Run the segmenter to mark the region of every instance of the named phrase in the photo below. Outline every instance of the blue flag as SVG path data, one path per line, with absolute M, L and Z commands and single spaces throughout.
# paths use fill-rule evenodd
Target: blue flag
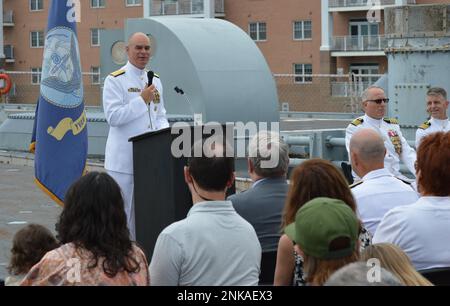
M 53 0 L 49 11 L 47 32 L 45 42 L 40 89 L 40 96 L 37 105 L 31 146 L 30 150 L 35 153 L 35 179 L 37 184 L 54 200 L 59 204 L 63 205 L 65 194 L 70 185 L 83 175 L 86 166 L 87 152 L 87 121 L 84 105 L 83 86 L 75 17 L 75 9 L 71 6 L 74 1 L 58 0 Z

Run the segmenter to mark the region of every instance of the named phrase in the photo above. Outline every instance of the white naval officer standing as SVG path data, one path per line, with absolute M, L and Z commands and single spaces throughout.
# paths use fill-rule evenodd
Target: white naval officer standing
M 127 140 L 134 136 L 153 130 L 169 127 L 164 106 L 162 83 L 156 74 L 152 81 L 152 85 L 148 86 L 147 72 L 145 68 L 150 58 L 150 39 L 143 33 L 135 33 L 130 36 L 126 49 L 128 57 L 128 63 L 119 70 L 110 74 L 105 81 L 103 93 L 103 106 L 106 119 L 110 127 L 105 152 L 105 170 L 114 178 L 121 188 L 123 194 L 128 226 L 130 231 L 131 238 L 135 240 L 135 225 L 133 191 L 134 184 L 133 177 L 133 161 L 132 144 Z
M 346 134 L 345 141 L 350 160 L 350 152 L 349 148 L 352 135 L 359 130 L 365 128 L 370 128 L 378 132 L 382 138 L 387 152 L 384 161 L 384 165 L 387 170 L 395 176 L 406 179 L 400 172 L 400 160 L 404 163 L 412 174 L 415 175 L 415 169 L 414 164 L 416 160 L 416 154 L 415 149 L 411 148 L 403 136 L 397 120 L 393 119 L 384 118 L 386 110 L 386 106 L 389 101 L 386 97 L 383 88 L 373 86 L 364 91 L 362 98 L 362 103 L 365 115 L 354 120 L 346 129 Z
M 447 113 L 449 102 L 447 99 L 447 93 L 444 88 L 437 87 L 433 87 L 428 90 L 426 99 L 427 105 L 427 112 L 430 114 L 431 118 L 419 126 L 418 130 L 416 132 L 416 149 L 418 149 L 420 143 L 423 138 L 428 135 L 432 133 L 439 132 L 446 132 L 450 131 L 450 122 L 448 118 Z
M 360 130 L 353 135 L 350 144 L 350 149 L 352 168 L 358 176 L 362 178 L 361 181 L 350 186 L 356 203 L 359 216 L 363 223 L 365 228 L 373 235 L 374 235 L 381 220 L 386 213 L 391 209 L 400 206 L 411 204 L 418 200 L 418 195 L 409 184 L 393 176 L 388 170 L 384 168 L 384 158 L 386 151 L 383 141 L 380 135 L 372 129 L 367 128 Z

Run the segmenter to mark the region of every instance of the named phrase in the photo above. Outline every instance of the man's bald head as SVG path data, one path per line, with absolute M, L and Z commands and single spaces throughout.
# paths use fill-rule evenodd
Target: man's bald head
M 143 70 L 149 61 L 150 57 L 150 40 L 147 35 L 141 32 L 136 32 L 129 37 L 126 49 L 129 61 L 136 67 Z
M 142 39 L 147 41 L 150 42 L 150 40 L 146 34 L 142 32 L 138 32 L 134 33 L 129 36 L 127 46 L 133 45 L 134 44 Z
M 350 143 L 350 152 L 357 155 L 361 162 L 373 164 L 380 163 L 384 163 L 384 158 L 386 151 L 383 140 L 377 132 L 372 129 L 361 129 L 352 136 Z

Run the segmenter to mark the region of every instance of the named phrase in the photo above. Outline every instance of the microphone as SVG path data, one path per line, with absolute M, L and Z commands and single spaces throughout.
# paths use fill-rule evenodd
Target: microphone
M 175 92 L 183 96 L 186 100 L 190 108 L 190 109 L 194 116 L 194 126 L 198 126 L 203 124 L 202 119 L 202 114 L 197 114 L 195 113 L 191 102 L 187 94 L 186 96 L 184 90 L 176 86 L 174 89 Z
M 154 76 L 154 72 L 152 71 L 147 71 L 147 75 L 148 81 L 147 85 L 148 87 L 152 85 L 153 78 Z M 151 111 L 150 107 L 150 103 L 148 103 L 148 109 L 149 121 L 150 121 L 149 125 L 149 129 L 153 130 L 152 124 Z
M 154 72 L 153 71 L 149 71 L 147 72 L 148 82 L 148 86 L 151 86 L 152 84 L 153 79 L 154 75 Z
M 184 95 L 184 91 L 177 86 L 173 89 L 176 91 L 176 92 L 182 95 Z

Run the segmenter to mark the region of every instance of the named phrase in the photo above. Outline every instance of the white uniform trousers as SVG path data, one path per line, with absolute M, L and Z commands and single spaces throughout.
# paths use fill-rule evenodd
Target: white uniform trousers
M 107 169 L 107 173 L 117 182 L 121 189 L 124 202 L 126 217 L 127 215 L 127 223 L 130 234 L 130 238 L 133 242 L 136 240 L 135 225 L 134 197 L 134 183 L 133 174 L 128 174 L 111 171 Z

